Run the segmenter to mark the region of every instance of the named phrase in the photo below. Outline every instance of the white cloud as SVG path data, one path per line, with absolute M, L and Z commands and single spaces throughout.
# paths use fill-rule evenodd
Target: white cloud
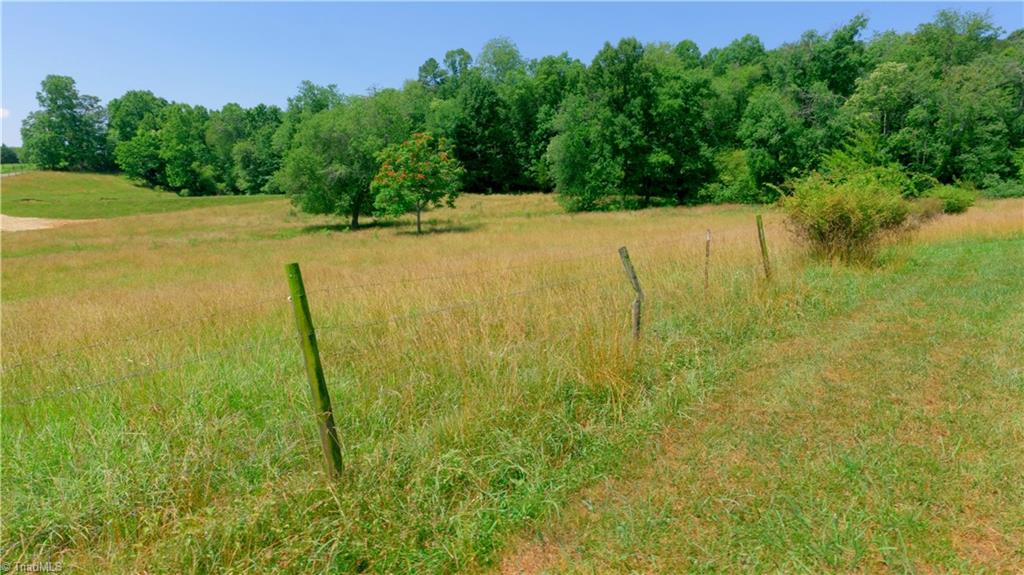
M 8 109 L 0 107 L 0 119 L 8 117 L 10 113 Z

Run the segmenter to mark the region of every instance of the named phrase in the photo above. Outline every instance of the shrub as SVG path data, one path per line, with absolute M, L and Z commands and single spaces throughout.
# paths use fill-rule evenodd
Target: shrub
M 782 200 L 795 232 L 809 244 L 813 253 L 821 257 L 847 262 L 872 258 L 879 241 L 887 234 L 905 228 L 910 205 L 902 198 L 901 189 L 883 183 L 887 178 L 877 178 L 869 172 L 858 174 L 845 174 L 840 181 L 831 180 L 816 172 L 792 183 L 793 194 Z
M 913 197 L 917 197 L 926 196 L 929 191 L 940 185 L 939 181 L 930 175 L 915 172 L 908 175 L 913 189 Z
M 941 199 L 933 197 L 924 197 L 910 203 L 909 210 L 909 217 L 911 225 L 916 226 L 936 218 L 944 212 L 944 203 Z
M 1024 197 L 1024 180 L 1011 180 L 993 179 L 985 183 L 986 187 L 981 192 L 985 197 L 998 199 L 1001 198 L 1009 198 Z
M 942 209 L 944 213 L 951 214 L 962 213 L 975 203 L 975 196 L 972 191 L 959 187 L 945 185 L 934 188 L 930 190 L 927 196 L 931 198 L 935 198 L 941 201 L 943 205 Z
M 840 183 L 852 179 L 862 180 L 867 179 L 885 187 L 895 190 L 905 197 L 916 197 L 924 190 L 939 183 L 933 178 L 919 174 L 908 176 L 897 162 L 888 162 L 861 149 L 867 145 L 861 142 L 861 146 L 851 150 L 835 150 L 823 159 L 819 170 L 829 181 Z

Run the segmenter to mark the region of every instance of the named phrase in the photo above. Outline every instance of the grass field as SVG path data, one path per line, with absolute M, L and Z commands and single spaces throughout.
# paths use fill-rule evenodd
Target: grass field
M 0 212 L 8 216 L 72 219 L 106 218 L 137 214 L 170 212 L 203 207 L 244 204 L 280 199 L 266 196 L 230 196 L 182 197 L 170 192 L 154 190 L 136 185 L 121 176 L 99 174 L 32 171 L 0 180 Z
M 896 572 L 1017 573 L 1024 570 L 1024 354 L 1023 248 L 1020 240 L 970 240 L 918 248 L 901 266 L 881 275 L 854 305 L 832 317 L 758 344 L 750 355 L 729 363 L 729 386 L 714 391 L 682 421 L 663 429 L 641 465 L 631 466 L 621 478 L 605 481 L 578 496 L 568 512 L 508 553 L 502 565 L 506 572 L 666 572 Z
M 876 268 L 836 268 L 808 262 L 790 240 L 780 213 L 765 211 L 775 280 L 763 281 L 751 207 L 677 208 L 624 213 L 565 215 L 548 195 L 461 197 L 456 209 L 431 213 L 426 234 L 417 237 L 408 221 L 349 233 L 329 219 L 298 215 L 282 200 L 117 218 L 67 228 L 3 235 L 3 562 L 58 561 L 84 572 L 338 572 L 565 571 L 1020 571 L 1024 564 L 1024 497 L 1018 477 L 1024 472 L 1024 386 L 1020 356 L 1024 253 L 1023 200 L 984 201 L 961 216 L 940 218 L 886 250 Z M 347 470 L 335 489 L 325 481 L 289 306 L 283 264 L 302 263 L 344 450 Z M 627 245 L 647 295 L 642 341 L 631 342 L 628 321 L 632 294 L 615 251 Z M 703 292 L 704 230 L 713 230 L 710 289 Z
M 31 171 L 35 169 L 35 166 L 31 164 L 0 164 L 0 174 L 6 174 L 11 173 Z

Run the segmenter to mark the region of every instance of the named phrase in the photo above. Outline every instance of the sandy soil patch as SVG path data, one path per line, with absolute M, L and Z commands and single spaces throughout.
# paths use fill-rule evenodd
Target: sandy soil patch
M 0 215 L 0 231 L 5 232 L 11 232 L 37 230 L 55 228 L 74 224 L 91 222 L 96 220 L 84 219 L 75 220 L 63 219 L 55 219 L 24 217 L 17 217 L 5 215 Z

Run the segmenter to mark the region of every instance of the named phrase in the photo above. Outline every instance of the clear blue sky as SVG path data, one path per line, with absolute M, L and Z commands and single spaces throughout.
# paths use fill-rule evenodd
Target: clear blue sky
M 399 87 L 427 57 L 441 58 L 447 49 L 463 47 L 475 55 L 488 39 L 502 35 L 513 39 L 527 58 L 565 52 L 588 63 L 604 42 L 632 35 L 645 42 L 693 39 L 703 50 L 724 45 L 746 33 L 756 33 L 769 48 L 797 39 L 804 30 L 829 31 L 861 12 L 870 17 L 869 31 L 910 31 L 943 8 L 989 12 L 996 24 L 1008 30 L 1024 27 L 1024 2 L 980 3 L 852 3 L 510 4 L 323 4 L 140 4 L 27 4 L 2 1 L 2 106 L 4 144 L 19 145 L 21 120 L 36 107 L 35 92 L 46 74 L 71 75 L 84 93 L 98 96 L 105 102 L 131 89 L 148 89 L 167 99 L 218 108 L 229 101 L 249 106 L 262 102 L 283 105 L 301 80 L 336 84 L 346 93 L 363 93 L 370 87 Z

